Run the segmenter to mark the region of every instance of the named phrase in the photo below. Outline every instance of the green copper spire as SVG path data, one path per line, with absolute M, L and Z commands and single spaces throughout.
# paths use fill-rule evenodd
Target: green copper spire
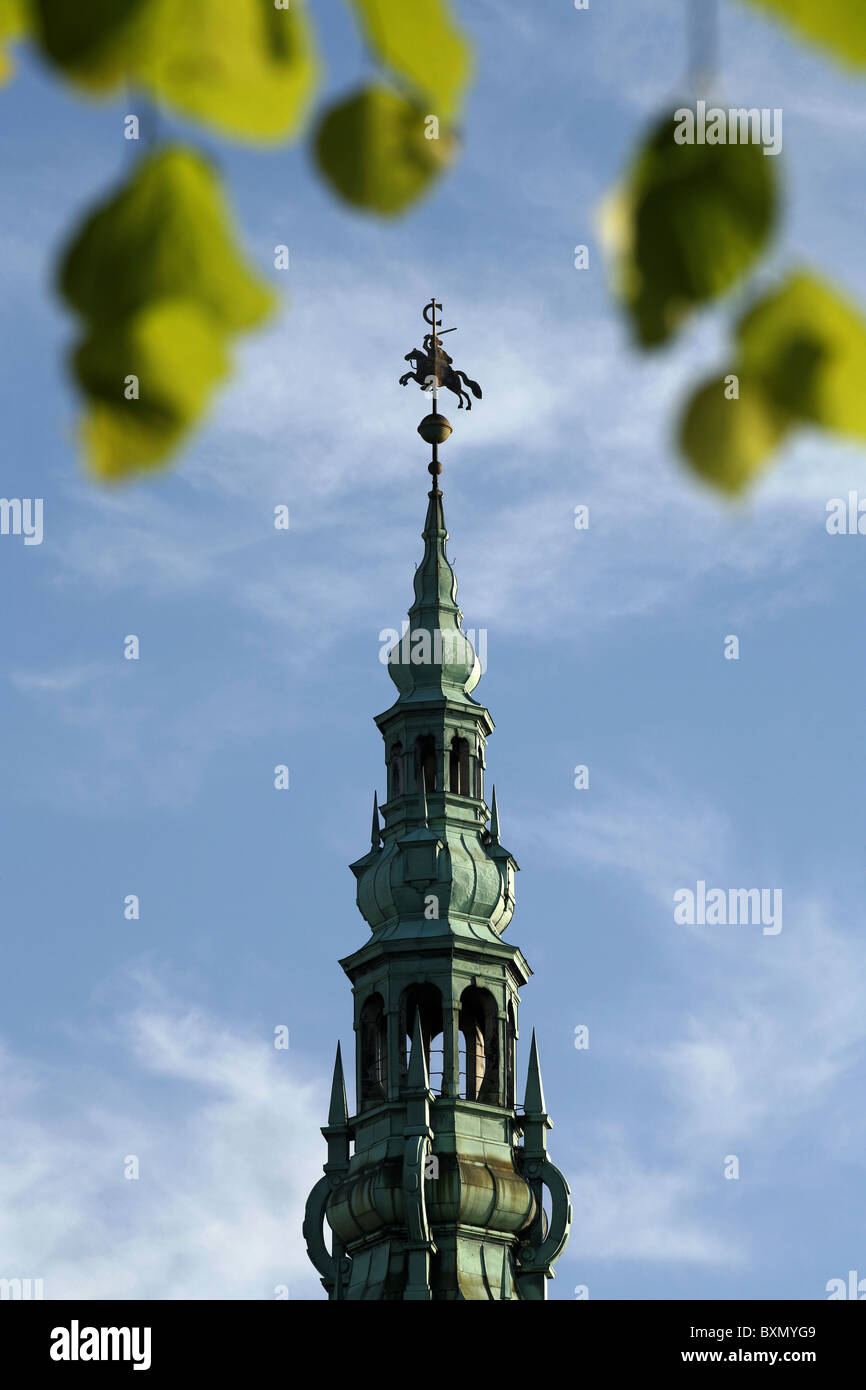
M 464 702 L 481 679 L 481 666 L 473 646 L 462 630 L 462 614 L 457 603 L 457 581 L 447 557 L 446 544 L 449 535 L 445 527 L 441 493 L 435 485 L 430 494 L 423 536 L 425 543 L 423 557 L 415 573 L 414 584 L 415 601 L 409 611 L 409 624 L 401 639 L 389 654 L 388 668 L 403 704 L 443 695 Z
M 337 1045 L 328 1120 L 328 1127 L 337 1129 L 348 1125 L 348 1110 L 345 1083 L 342 1064 L 340 1044 L 338 1040 Z
M 492 791 L 492 802 L 490 820 L 490 834 L 491 842 L 495 845 L 499 846 L 500 835 L 499 820 L 495 786 L 494 784 Z
M 375 719 L 385 746 L 387 789 L 381 805 L 375 794 L 369 850 L 353 863 L 359 911 L 369 929 L 363 943 L 340 963 L 353 986 L 356 1046 L 354 1113 L 348 1113 L 339 1047 L 327 1127 L 328 1163 L 308 1202 L 303 1234 L 330 1300 L 529 1301 L 545 1298 L 553 1263 L 566 1242 L 570 1221 L 569 1187 L 547 1153 L 547 1116 L 537 1046 L 533 1033 L 523 1113 L 517 1109 L 515 1094 L 520 993 L 532 973 L 519 948 L 503 939 L 515 909 L 516 861 L 501 843 L 497 795 L 485 803 L 486 744 L 494 725 L 488 711 L 473 698 L 482 664 L 462 626 L 455 573 L 448 559 L 438 449 L 453 431 L 438 409 L 437 391 L 450 388 L 467 408 L 482 392 L 444 353 L 437 301 L 426 307 L 424 347 L 406 355 L 415 368 L 400 380 L 432 384 L 433 409 L 418 428 L 433 453 L 421 557 L 406 629 L 388 656 L 398 698 Z
M 552 1163 L 547 1153 L 547 1131 L 553 1127 L 546 1109 L 537 1041 L 533 1030 L 524 1102 L 522 1170 L 536 1199 L 538 1215 L 527 1230 L 521 1256 L 518 1281 L 523 1299 L 538 1300 L 546 1298 L 546 1281 L 554 1276 L 552 1266 L 565 1247 L 572 1218 L 572 1211 L 569 1187 L 563 1175 Z M 550 1196 L 551 1212 L 549 1223 L 544 1221 L 541 1207 L 543 1187 L 547 1187 Z
M 429 1088 L 429 1080 L 426 1054 L 422 1035 L 421 1012 L 416 1010 L 413 1030 L 410 1057 L 407 1078 L 407 1091 L 412 1092 L 426 1092 Z
M 531 1040 L 530 1055 L 524 1102 L 524 1114 L 533 1118 L 540 1116 L 546 1117 L 546 1110 L 535 1029 L 533 1028 Z

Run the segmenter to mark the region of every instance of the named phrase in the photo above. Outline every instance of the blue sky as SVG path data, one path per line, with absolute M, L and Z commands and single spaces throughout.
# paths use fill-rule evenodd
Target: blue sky
M 510 933 L 537 972 L 523 993 L 519 1077 L 538 1028 L 554 1155 L 572 1185 L 576 1221 L 550 1296 L 605 1298 L 822 1298 L 827 1280 L 866 1268 L 862 1197 L 866 950 L 863 932 L 862 538 L 826 535 L 826 500 L 866 486 L 864 453 L 818 434 L 802 434 L 743 503 L 725 505 L 686 475 L 671 441 L 679 401 L 723 361 L 729 303 L 657 356 L 638 358 L 608 289 L 598 235 L 599 209 L 647 121 L 685 89 L 684 7 L 680 3 L 517 6 L 494 0 L 459 5 L 479 58 L 460 162 L 428 201 L 393 225 L 347 212 L 317 180 L 304 147 L 267 153 L 190 137 L 219 156 L 251 255 L 289 301 L 272 326 L 241 344 L 235 379 L 174 469 L 122 490 L 103 490 L 84 475 L 74 447 L 76 405 L 61 364 L 75 328 L 50 291 L 52 268 L 76 218 L 124 173 L 122 117 L 132 102 L 83 103 L 25 56 L 2 99 L 3 495 L 45 498 L 44 544 L 3 537 L 4 967 L 0 990 L 0 1275 L 45 1279 L 46 1296 L 270 1298 L 281 1283 L 298 1299 L 322 1295 L 299 1234 L 303 1200 L 320 1170 L 334 1042 L 351 1049 L 351 990 L 336 962 L 366 939 L 347 865 L 366 848 L 372 789 L 384 790 L 382 744 L 371 718 L 392 701 L 378 636 L 407 613 L 425 506 L 427 456 L 415 433 L 424 398 L 396 384 L 431 293 L 459 329 L 448 349 L 485 393 L 443 452 L 445 508 L 466 626 L 487 631 L 487 670 L 477 693 L 498 725 L 487 752 L 505 840 L 522 867 Z M 784 109 L 784 223 L 759 285 L 805 261 L 865 304 L 862 86 L 737 3 L 722 5 L 720 93 L 726 103 Z M 783 890 L 784 928 L 676 926 L 672 894 L 697 883 Z M 329 95 L 346 91 L 368 67 L 342 5 L 317 4 Z M 290 245 L 289 275 L 269 270 L 277 242 Z M 274 764 L 290 766 L 291 790 L 273 790 Z M 590 245 L 590 270 L 574 271 L 574 244 Z M 126 894 L 141 895 L 141 920 L 123 919 Z M 123 660 L 125 634 L 140 636 L 141 660 Z M 272 529 L 276 504 L 290 506 L 290 531 Z M 125 1155 L 140 1157 L 140 1180 L 123 1179 Z M 290 1028 L 289 1052 L 271 1046 L 277 1024 Z M 576 505 L 590 506 L 590 530 L 573 529 Z M 740 661 L 722 658 L 729 633 L 740 636 Z M 589 790 L 572 786 L 577 763 L 590 766 Z M 577 1024 L 590 1027 L 588 1051 L 572 1046 Z M 728 1154 L 740 1160 L 739 1181 L 722 1175 Z

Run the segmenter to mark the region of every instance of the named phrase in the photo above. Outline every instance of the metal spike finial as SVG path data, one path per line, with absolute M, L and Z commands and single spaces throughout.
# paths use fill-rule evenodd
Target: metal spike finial
M 374 795 L 371 832 L 371 848 L 375 850 L 379 849 L 381 840 L 381 833 L 377 800 L 377 794 L 374 790 Z
M 338 1041 L 332 1084 L 328 1122 L 329 1126 L 335 1128 L 344 1128 L 348 1122 L 348 1111 L 340 1045 Z
M 546 1115 L 546 1109 L 535 1028 L 532 1033 L 529 1063 L 524 1101 L 524 1111 L 527 1116 L 541 1116 Z
M 429 1076 L 426 1052 L 422 1030 L 420 1011 L 416 1011 L 413 1029 L 407 1077 L 407 1086 L 409 1090 L 429 1090 Z

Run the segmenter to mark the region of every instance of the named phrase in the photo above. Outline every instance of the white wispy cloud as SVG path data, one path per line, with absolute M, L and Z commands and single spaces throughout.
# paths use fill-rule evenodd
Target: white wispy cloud
M 515 811 L 509 833 L 515 843 L 531 843 L 538 854 L 588 869 L 630 876 L 636 889 L 671 908 L 673 887 L 706 874 L 707 866 L 730 862 L 733 835 L 725 816 L 704 794 L 682 787 L 671 774 L 648 766 L 645 781 L 639 784 L 609 775 L 604 789 L 593 789 L 592 794 L 575 796 L 576 805 L 539 815 L 527 806 Z
M 857 888 L 834 879 L 832 891 L 820 897 L 801 883 L 785 882 L 783 931 L 765 938 L 758 927 L 682 927 L 673 921 L 673 889 L 701 877 L 726 886 L 743 882 L 736 865 L 743 849 L 732 825 L 705 797 L 685 793 L 667 776 L 592 792 L 593 806 L 548 816 L 535 850 L 568 864 L 631 882 L 636 893 L 633 918 L 648 935 L 667 986 L 656 1003 L 644 996 L 641 1008 L 630 1008 L 627 996 L 610 1015 L 603 1042 L 592 1043 L 618 1078 L 616 1104 L 601 1108 L 580 1129 L 580 1157 L 572 1176 L 576 1215 L 573 1260 L 613 1255 L 632 1260 L 684 1259 L 722 1265 L 747 1260 L 752 1243 L 747 1224 L 723 1214 L 723 1160 L 734 1153 L 751 1193 L 821 1181 L 827 1165 L 862 1153 L 866 1122 L 845 1100 L 866 1080 L 866 1019 L 861 1006 L 866 988 L 866 943 L 847 925 L 856 917 Z M 647 1146 L 647 1114 L 623 1120 L 621 1096 L 637 1085 L 655 1117 Z M 532 815 L 515 828 L 517 840 L 531 833 Z M 632 923 L 619 927 L 625 944 Z M 781 1156 L 796 1151 L 794 1166 Z M 763 881 L 774 884 L 772 865 Z
M 677 1111 L 680 1134 L 697 1144 L 709 1137 L 726 1138 L 765 1159 L 804 1128 L 813 1127 L 822 1116 L 819 1131 L 827 1152 L 838 1154 L 836 1139 L 852 1146 L 851 1116 L 840 1131 L 837 1115 L 829 1113 L 840 1084 L 860 1086 L 866 1076 L 866 1023 L 861 1006 L 866 990 L 866 943 L 834 926 L 826 905 L 812 901 L 796 905 L 773 950 L 717 950 L 713 951 L 712 984 L 684 1008 L 679 1039 L 670 1038 L 658 1055 L 666 1086 Z M 855 1125 L 862 1137 L 866 1124 L 858 1115 Z
M 256 1038 L 178 1003 L 154 1002 L 143 995 L 129 1017 L 118 1020 L 101 1067 L 77 1068 L 72 1061 L 40 1065 L 7 1051 L 0 1056 L 3 1154 L 0 1164 L 0 1245 L 3 1277 L 43 1278 L 46 1298 L 126 1298 L 163 1299 L 274 1298 L 277 1285 L 287 1285 L 293 1299 L 322 1296 L 318 1278 L 307 1259 L 300 1231 L 307 1192 L 321 1173 L 323 1146 L 319 1133 L 328 1085 L 291 1052 L 275 1051 L 270 1038 Z M 123 1167 L 129 1154 L 139 1159 L 140 1178 L 126 1180 Z
M 642 1161 L 636 1152 L 634 1136 L 613 1126 L 603 1128 L 587 1139 L 571 1179 L 575 1217 L 573 1247 L 566 1252 L 570 1268 L 579 1271 L 583 1261 L 598 1259 L 663 1264 L 674 1262 L 720 1266 L 739 1265 L 747 1258 L 749 1241 L 743 1232 L 731 1230 L 729 1223 L 707 1214 L 706 1191 L 699 1177 L 678 1164 L 666 1167 Z
M 112 673 L 114 669 L 107 664 L 98 662 L 73 665 L 47 672 L 11 672 L 9 678 L 14 686 L 21 691 L 29 693 L 64 694 L 81 688 Z

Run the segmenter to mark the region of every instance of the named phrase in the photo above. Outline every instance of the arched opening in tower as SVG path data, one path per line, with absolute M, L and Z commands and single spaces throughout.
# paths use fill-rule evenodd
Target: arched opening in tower
M 397 798 L 403 794 L 403 750 L 402 743 L 398 742 L 393 745 L 391 753 L 391 798 Z
M 441 992 L 436 986 L 428 982 L 408 986 L 401 995 L 399 1012 L 400 1024 L 400 1051 L 401 1085 L 405 1085 L 408 1075 L 412 1039 L 414 1031 L 416 1014 L 420 1015 L 421 1033 L 431 1090 L 437 1094 L 441 1094 L 443 1071 L 443 1013 Z
M 420 735 L 416 741 L 415 756 L 416 787 L 420 788 L 420 779 L 423 774 L 425 791 L 430 792 L 437 790 L 437 760 L 435 738 L 431 735 Z
M 449 764 L 449 788 L 452 794 L 467 796 L 471 794 L 470 783 L 470 765 L 469 744 L 467 739 L 456 736 L 451 741 Z
M 499 1103 L 500 1075 L 498 1035 L 498 1013 L 495 999 L 489 991 L 471 985 L 463 991 L 459 1016 L 459 1028 L 462 1040 L 460 1052 L 461 1094 L 465 1099 L 494 1104 Z
M 515 1103 L 515 1078 L 516 1026 L 515 1012 L 513 1004 L 509 1002 L 507 1009 L 506 1054 L 505 1064 L 506 1068 L 506 1105 L 513 1110 Z
M 376 992 L 367 998 L 362 1008 L 360 1017 L 361 1049 L 361 1078 L 362 1108 L 387 1098 L 387 1031 L 383 997 Z

